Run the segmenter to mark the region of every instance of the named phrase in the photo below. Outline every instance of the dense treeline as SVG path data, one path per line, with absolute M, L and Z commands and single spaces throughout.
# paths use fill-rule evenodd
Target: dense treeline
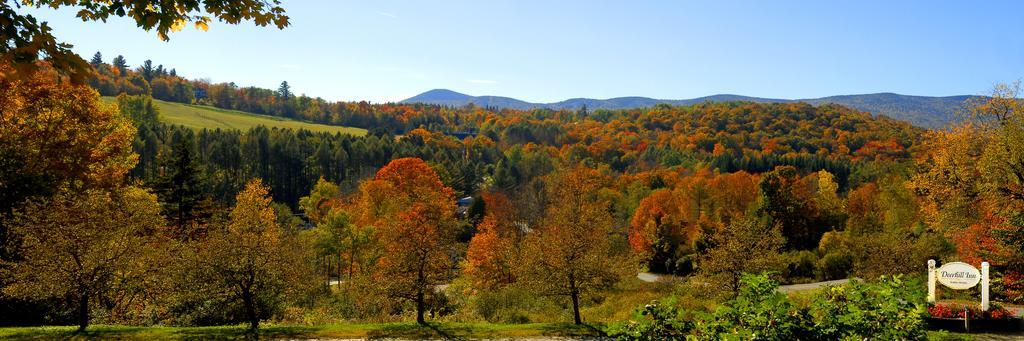
M 150 93 L 157 99 L 198 103 L 273 115 L 370 128 L 372 136 L 363 139 L 259 128 L 249 132 L 197 131 L 194 138 L 182 128 L 159 127 L 155 119 L 141 120 L 136 150 L 143 158 L 132 175 L 153 180 L 161 152 L 185 137 L 194 150 L 216 199 L 227 203 L 248 176 L 266 178 L 277 199 L 293 207 L 317 177 L 352 185 L 392 158 L 418 156 L 443 169 L 441 176 L 462 195 L 474 194 L 490 181 L 509 191 L 522 186 L 537 174 L 523 174 L 516 155 L 528 153 L 539 163 L 552 164 L 557 160 L 607 166 L 617 172 L 640 173 L 667 167 L 708 168 L 726 172 L 744 171 L 762 173 L 784 165 L 796 167 L 803 175 L 825 169 L 836 177 L 841 189 L 873 181 L 876 176 L 866 164 L 907 160 L 922 131 L 907 124 L 833 105 L 815 107 L 803 104 L 709 103 L 683 107 L 662 105 L 651 108 L 609 111 L 491 110 L 476 107 L 450 108 L 436 106 L 329 102 L 296 96 L 286 82 L 277 90 L 238 87 L 230 83 L 213 85 L 181 78 L 176 71 L 147 61 L 133 70 L 120 55 L 107 65 L 98 52 L 92 61 L 98 72 L 91 84 L 103 94 Z M 179 84 L 199 97 L 171 96 L 154 89 L 164 82 Z M 131 117 L 148 105 L 143 98 L 121 101 L 122 110 Z M 132 80 L 143 85 L 134 90 L 109 84 L 132 84 Z M 288 114 L 293 108 L 300 116 Z
M 844 133 L 839 135 L 856 137 L 860 142 L 836 145 L 840 139 L 815 138 L 813 145 L 822 145 L 819 153 L 808 153 L 805 146 L 798 153 L 791 147 L 779 147 L 774 138 L 758 132 L 755 136 L 719 134 L 714 138 L 682 129 L 669 131 L 642 131 L 649 138 L 640 138 L 633 128 L 622 128 L 620 123 L 605 125 L 589 117 L 576 117 L 570 112 L 526 113 L 505 112 L 507 119 L 487 118 L 479 134 L 462 139 L 421 128 L 412 129 L 397 139 L 384 132 L 361 138 L 268 128 L 248 131 L 189 131 L 183 128 L 163 126 L 154 120 L 140 120 L 136 150 L 143 158 L 132 174 L 142 178 L 152 178 L 164 151 L 184 138 L 196 153 L 218 189 L 215 197 L 227 200 L 240 185 L 238 180 L 254 175 L 267 178 L 279 200 L 294 206 L 298 197 L 309 189 L 314 178 L 323 177 L 336 182 L 351 182 L 366 176 L 392 158 L 407 156 L 421 157 L 445 169 L 441 173 L 460 194 L 473 194 L 488 180 L 510 190 L 524 183 L 517 160 L 522 153 L 534 154 L 547 164 L 559 159 L 596 166 L 606 165 L 616 172 L 640 173 L 667 167 L 707 167 L 725 172 L 745 171 L 759 173 L 785 165 L 794 166 L 804 174 L 824 169 L 837 176 L 841 189 L 845 190 L 849 181 L 871 181 L 874 174 L 866 173 L 864 166 L 891 160 L 906 160 L 914 139 L 896 143 L 897 137 L 878 133 L 887 129 L 901 134 L 913 129 L 899 124 L 874 130 L 872 134 Z M 155 110 L 144 98 L 128 97 L 121 100 L 122 110 L 131 117 L 148 117 L 156 114 L 137 114 L 138 110 Z M 546 127 L 575 127 L 595 124 L 606 129 L 625 129 L 621 132 L 611 131 L 612 137 L 597 137 L 597 133 Z M 714 117 L 719 106 L 726 107 L 732 104 L 702 105 L 701 117 Z M 513 115 L 551 115 L 536 122 L 515 123 L 523 118 Z M 754 105 L 752 117 L 778 108 Z M 748 141 L 735 147 L 744 152 L 732 151 L 721 144 L 739 140 Z M 827 147 L 848 152 L 843 155 L 824 152 Z M 891 142 L 896 147 L 879 149 L 874 146 Z M 769 152 L 765 152 L 759 141 L 766 141 Z M 860 144 L 855 154 L 847 151 Z M 766 115 L 762 119 L 770 121 L 774 116 Z M 672 108 L 680 112 L 690 108 Z M 792 142 L 803 146 L 807 142 Z M 617 137 L 624 141 L 610 141 Z M 821 134 L 830 134 L 826 128 Z
M 221 203 L 230 203 L 235 193 L 240 190 L 247 180 L 256 177 L 265 179 L 270 186 L 275 199 L 295 207 L 299 198 L 307 194 L 317 178 L 348 184 L 346 188 L 353 189 L 357 181 L 369 176 L 392 159 L 409 156 L 419 157 L 429 161 L 443 174 L 447 183 L 463 195 L 471 194 L 496 165 L 506 157 L 494 144 L 475 143 L 471 140 L 462 142 L 450 140 L 442 135 L 410 135 L 398 140 L 387 134 L 358 137 L 345 134 L 314 133 L 310 131 L 260 127 L 246 131 L 228 130 L 196 130 L 155 122 L 139 122 L 133 148 L 141 157 L 129 175 L 152 184 L 160 183 L 162 178 L 174 177 L 187 172 L 199 182 L 200 192 Z M 154 108 L 146 97 L 124 96 L 118 100 L 127 117 L 141 117 L 148 116 L 131 113 L 132 108 Z M 432 138 L 445 138 L 444 143 L 427 142 Z M 138 106 L 131 102 L 142 102 Z
M 454 108 L 423 104 L 372 104 L 364 102 L 333 102 L 295 94 L 286 81 L 276 90 L 184 79 L 174 68 L 169 70 L 148 60 L 135 69 L 129 68 L 123 57 L 117 56 L 110 65 L 105 63 L 98 51 L 92 61 L 97 73 L 90 84 L 106 97 L 121 94 L 150 94 L 155 98 L 168 101 L 211 105 L 216 107 L 337 125 L 344 125 L 401 134 L 420 128 L 435 132 L 473 132 L 510 145 L 531 143 L 561 148 L 578 143 L 582 149 L 574 152 L 623 168 L 639 161 L 633 152 L 643 152 L 649 147 L 740 156 L 810 154 L 825 157 L 848 157 L 858 159 L 891 159 L 909 157 L 908 149 L 919 141 L 922 130 L 888 118 L 873 118 L 870 114 L 831 104 L 816 106 L 800 103 L 707 103 L 690 106 L 659 105 L 651 108 L 588 111 L 585 107 L 577 111 L 540 109 L 527 111 L 513 110 L 492 110 L 476 107 Z

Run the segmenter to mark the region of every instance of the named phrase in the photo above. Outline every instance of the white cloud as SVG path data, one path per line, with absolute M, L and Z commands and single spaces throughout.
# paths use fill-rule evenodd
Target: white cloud
M 466 81 L 470 83 L 477 84 L 496 84 L 499 82 L 495 80 L 479 79 L 467 79 Z

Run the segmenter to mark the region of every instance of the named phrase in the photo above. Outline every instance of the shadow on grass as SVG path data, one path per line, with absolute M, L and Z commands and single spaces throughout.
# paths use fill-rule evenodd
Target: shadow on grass
M 367 338 L 371 339 L 392 338 L 425 339 L 434 339 L 461 340 L 470 335 L 474 335 L 473 327 L 467 326 L 445 325 L 437 323 L 428 323 L 423 325 L 417 324 L 390 324 L 384 325 L 377 329 L 367 331 Z
M 319 329 L 311 327 L 299 326 L 275 326 L 261 327 L 258 331 L 254 332 L 243 326 L 233 326 L 229 327 L 207 327 L 185 328 L 177 329 L 167 335 L 177 339 L 202 339 L 225 340 L 248 340 L 271 339 L 291 339 L 315 337 Z
M 586 323 L 577 325 L 578 324 L 564 323 L 553 323 L 540 326 L 541 334 L 545 336 L 580 337 L 602 337 L 607 335 L 603 330 L 603 324 L 590 324 Z
M 143 327 L 126 327 L 120 326 L 114 327 L 100 326 L 90 327 L 82 332 L 78 332 L 76 327 L 51 327 L 33 327 L 19 328 L 12 332 L 7 332 L 0 334 L 0 338 L 5 339 L 30 340 L 74 339 L 120 339 L 133 338 L 141 332 L 149 328 Z
M 165 327 L 98 326 L 93 326 L 82 332 L 77 332 L 75 327 L 32 327 L 20 328 L 13 332 L 0 333 L 0 339 L 31 340 L 52 340 L 56 339 L 93 340 L 137 340 L 160 339 L 198 339 L 231 340 L 286 339 L 306 338 L 315 336 L 317 329 L 299 326 L 270 326 L 253 332 L 242 326 L 190 327 L 181 328 Z
M 497 325 L 466 323 L 428 323 L 424 325 L 412 324 L 395 324 L 383 325 L 367 332 L 366 337 L 370 339 L 392 338 L 413 339 L 437 339 L 456 340 L 519 337 L 540 336 L 580 338 L 599 337 L 607 335 L 600 329 L 601 325 L 547 324 Z
M 413 323 L 394 323 L 386 324 L 309 326 L 280 326 L 270 325 L 253 332 L 242 326 L 176 327 L 93 326 L 81 333 L 76 333 L 74 327 L 30 327 L 6 329 L 0 327 L 0 339 L 39 340 L 67 339 L 86 340 L 146 340 L 179 339 L 231 340 L 338 338 L 398 339 L 443 339 L 452 340 L 531 337 L 541 336 L 550 337 L 564 337 L 576 339 L 600 338 L 606 335 L 601 324 L 589 324 L 577 325 L 569 323 L 505 324 L 470 323 L 435 323 L 421 325 Z

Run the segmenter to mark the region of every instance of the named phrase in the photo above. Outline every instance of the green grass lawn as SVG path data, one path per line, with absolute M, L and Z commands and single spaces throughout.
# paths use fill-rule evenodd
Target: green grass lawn
M 312 123 L 271 116 L 254 114 L 241 111 L 222 109 L 209 106 L 193 105 L 169 102 L 154 99 L 153 101 L 159 108 L 161 121 L 196 129 L 214 129 L 218 128 L 246 130 L 260 125 L 271 127 L 302 129 L 319 132 L 340 133 L 361 136 L 366 134 L 366 130 L 359 128 Z M 112 97 L 103 97 L 103 101 L 109 103 L 115 103 L 116 99 Z
M 381 323 L 379 324 L 340 324 L 320 326 L 283 326 L 267 325 L 259 330 L 258 337 L 272 339 L 353 338 L 454 339 L 545 337 L 583 337 L 603 335 L 603 325 L 576 325 L 564 323 L 542 324 L 498 324 L 476 323 L 431 323 L 425 326 L 421 326 L 414 323 Z M 75 326 L 0 328 L 0 339 L 31 339 L 40 340 L 61 339 L 144 340 L 189 339 L 244 339 L 254 337 L 242 326 L 196 327 L 148 327 L 106 326 L 101 325 L 89 327 L 84 333 L 75 333 Z

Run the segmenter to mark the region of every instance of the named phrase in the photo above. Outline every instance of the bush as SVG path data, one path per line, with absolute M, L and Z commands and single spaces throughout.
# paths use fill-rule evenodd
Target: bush
M 542 310 L 552 310 L 547 308 L 553 308 L 550 303 L 543 300 L 528 290 L 514 286 L 499 289 L 495 291 L 487 291 L 479 292 L 473 300 L 472 305 L 476 313 L 487 321 L 493 323 L 521 323 L 538 322 L 532 320 L 527 313 Z M 544 315 L 558 315 L 557 312 Z
M 777 292 L 778 284 L 766 274 L 754 275 L 747 274 L 741 279 L 742 287 L 737 298 L 725 303 L 713 313 L 696 322 L 693 335 L 702 340 L 715 340 L 727 338 L 782 340 L 810 339 L 809 330 L 811 326 L 808 315 L 792 303 L 786 295 Z
M 999 269 L 993 277 L 991 290 L 994 299 L 1010 303 L 1024 303 L 1024 273 L 1018 270 L 1008 269 Z
M 275 322 L 286 324 L 312 326 L 334 323 L 338 321 L 338 315 L 333 311 L 327 307 L 312 307 L 308 308 L 293 306 L 284 309 L 283 313 Z
M 853 267 L 853 256 L 844 252 L 835 252 L 827 254 L 816 262 L 815 267 L 815 277 L 822 280 L 830 280 L 847 278 Z
M 683 310 L 678 308 L 675 297 L 668 299 L 664 304 L 654 301 L 635 311 L 631 320 L 611 325 L 608 331 L 608 335 L 618 340 L 661 340 L 684 339 L 693 326 L 692 322 L 685 319 Z
M 688 254 L 677 257 L 674 261 L 672 273 L 676 275 L 684 276 L 692 274 L 695 271 L 694 256 L 693 254 Z
M 926 335 L 924 294 L 921 289 L 922 285 L 916 281 L 908 283 L 899 276 L 883 278 L 876 284 L 864 284 L 853 280 L 848 285 L 827 287 L 823 292 L 817 295 L 809 308 L 809 313 L 812 317 L 816 337 L 820 339 L 864 339 L 871 338 L 883 340 L 909 340 L 924 339 Z
M 802 279 L 813 279 L 815 276 L 815 264 L 818 259 L 817 255 L 813 251 L 796 251 L 785 254 L 786 266 L 785 278 L 791 281 L 796 282 Z
M 904 281 L 901 277 L 888 277 L 873 285 L 854 282 L 841 286 L 833 286 L 814 296 L 813 303 L 807 308 L 798 307 L 787 296 L 776 291 L 778 284 L 765 274 L 743 276 L 741 292 L 737 298 L 724 303 L 712 314 L 702 313 L 697 320 L 687 320 L 688 315 L 674 300 L 661 304 L 656 301 L 637 310 L 630 321 L 614 324 L 609 330 L 610 335 L 620 339 L 633 340 L 655 340 L 693 338 L 703 340 L 733 339 L 798 340 L 876 339 L 881 340 L 917 340 L 926 338 L 924 296 L 921 283 Z
M 425 304 L 429 315 L 431 319 L 439 318 L 451 315 L 458 310 L 458 303 L 451 300 L 445 291 L 436 291 L 431 294 L 427 295 Z
M 972 319 L 990 319 L 997 320 L 1015 318 L 1014 313 L 999 305 L 993 303 L 988 311 L 982 312 L 977 305 L 947 304 L 936 304 L 928 307 L 928 313 L 931 317 L 940 318 L 957 318 L 964 319 L 966 314 Z
M 892 231 L 885 232 L 851 238 L 850 244 L 857 247 L 851 249 L 854 259 L 853 273 L 862 278 L 878 278 L 882 276 L 919 272 L 928 259 L 942 259 L 942 255 L 954 253 L 952 245 L 947 242 L 944 237 L 934 232 L 908 233 Z

